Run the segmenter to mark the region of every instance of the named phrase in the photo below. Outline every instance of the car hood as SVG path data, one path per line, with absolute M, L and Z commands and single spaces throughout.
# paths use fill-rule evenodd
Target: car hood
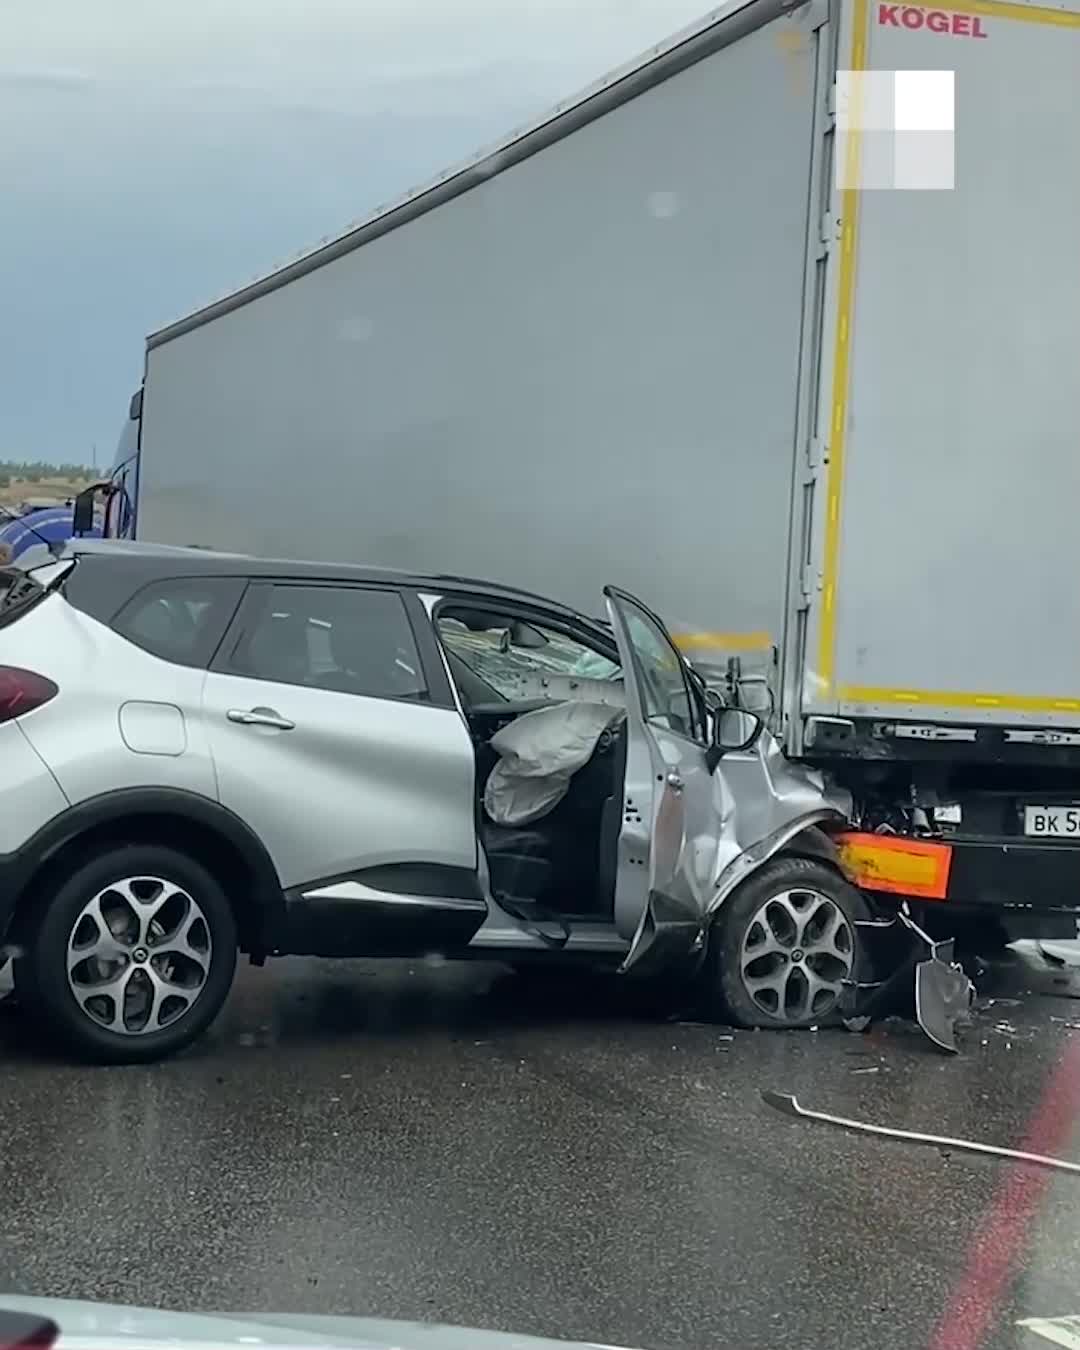
M 20 1312 L 49 1318 L 61 1328 L 56 1350 L 157 1350 L 161 1347 L 242 1347 L 247 1350 L 252 1346 L 348 1347 L 352 1350 L 546 1350 L 598 1350 L 595 1343 L 572 1342 L 439 1325 L 348 1316 L 227 1313 L 188 1313 L 66 1299 L 0 1295 L 0 1311 Z

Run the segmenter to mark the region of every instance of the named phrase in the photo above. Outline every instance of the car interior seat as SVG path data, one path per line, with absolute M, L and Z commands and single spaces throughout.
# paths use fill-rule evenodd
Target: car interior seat
M 267 622 L 258 625 L 247 643 L 247 652 L 241 654 L 241 663 L 264 678 L 285 683 L 304 684 L 310 672 L 310 657 L 306 618 L 301 615 L 275 615 Z
M 521 902 L 535 902 L 555 912 L 607 919 L 613 914 L 617 858 L 617 842 L 622 823 L 626 746 L 625 720 L 603 735 L 588 762 L 574 774 L 567 794 L 548 814 L 527 825 L 515 827 L 498 826 L 481 814 L 480 835 L 487 858 L 493 894 Z

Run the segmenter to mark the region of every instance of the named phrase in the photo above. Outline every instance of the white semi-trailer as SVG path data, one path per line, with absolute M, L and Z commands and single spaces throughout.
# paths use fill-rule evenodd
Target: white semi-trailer
M 151 335 L 109 507 L 110 533 L 289 557 L 310 556 L 498 578 L 595 612 L 601 584 L 616 576 L 667 617 L 692 655 L 745 700 L 768 701 L 788 755 L 821 763 L 853 790 L 862 828 L 895 833 L 896 850 L 848 859 L 863 885 L 979 913 L 983 933 L 1072 931 L 1080 894 L 1080 409 L 1080 5 L 964 0 L 927 7 L 868 0 L 737 0 L 506 141 L 294 262 Z

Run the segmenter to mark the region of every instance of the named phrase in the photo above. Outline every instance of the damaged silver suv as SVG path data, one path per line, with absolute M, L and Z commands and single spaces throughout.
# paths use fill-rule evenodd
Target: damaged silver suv
M 813 772 L 788 763 L 759 719 L 710 695 L 655 615 L 630 594 L 607 587 L 605 623 L 528 593 L 468 580 L 88 540 L 34 573 L 0 572 L 0 937 L 17 949 L 17 994 L 74 1052 L 105 1061 L 149 1060 L 177 1050 L 207 1028 L 226 1000 L 239 950 L 259 965 L 271 955 L 488 957 L 514 963 L 588 958 L 633 977 L 693 971 L 726 1017 L 742 1025 L 795 1027 L 818 1023 L 834 1012 L 844 987 L 864 980 L 858 921 L 869 916 L 864 896 L 843 877 L 821 824 L 842 825 L 847 807 Z

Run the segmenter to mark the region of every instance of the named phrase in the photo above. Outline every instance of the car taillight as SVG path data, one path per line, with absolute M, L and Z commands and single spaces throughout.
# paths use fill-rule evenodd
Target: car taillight
M 10 721 L 38 708 L 52 699 L 59 692 L 57 684 L 37 673 L 21 668 L 0 665 L 0 723 Z

